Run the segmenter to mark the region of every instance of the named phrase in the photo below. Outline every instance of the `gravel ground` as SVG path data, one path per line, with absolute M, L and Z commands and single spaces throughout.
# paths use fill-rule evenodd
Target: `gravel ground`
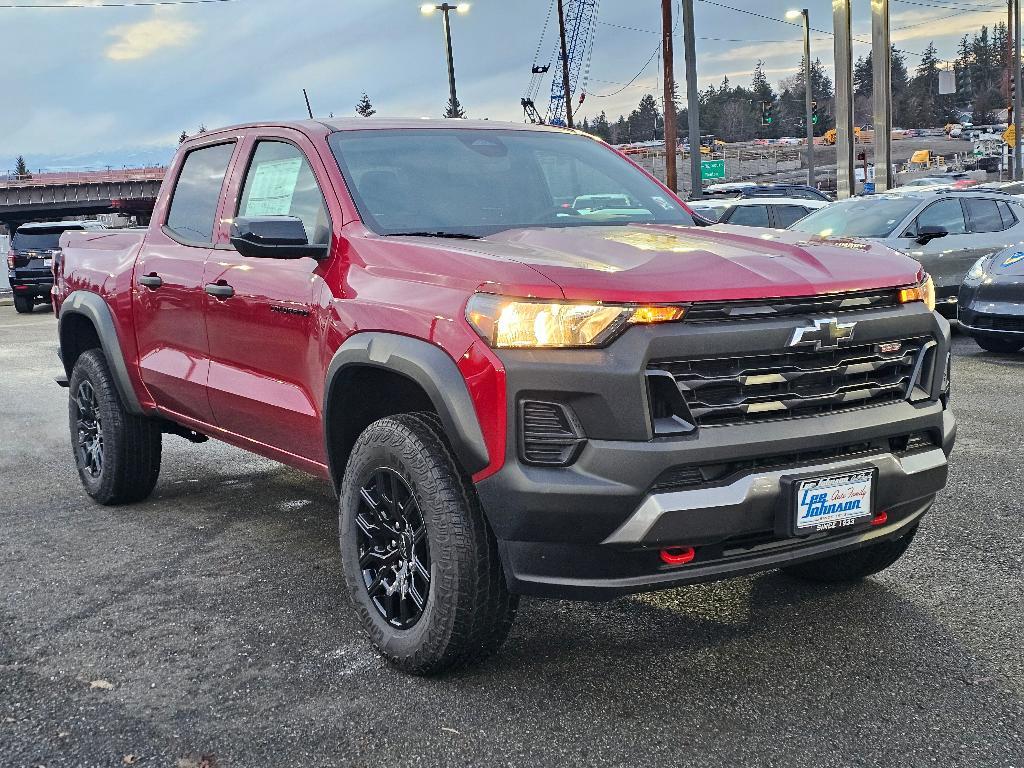
M 334 502 L 327 486 L 281 466 L 214 442 L 198 446 L 166 437 L 163 475 L 151 500 L 129 508 L 98 508 L 82 493 L 69 455 L 65 392 L 51 382 L 58 372 L 52 314 L 19 315 L 0 307 L 0 766 L 275 766 L 628 766 L 686 764 L 709 766 L 1024 766 L 1024 681 L 1020 440 L 1024 422 L 1019 396 L 1024 357 L 987 355 L 962 336 L 956 343 L 955 407 L 962 424 L 949 484 L 906 557 L 893 568 L 854 587 L 825 588 L 806 585 L 774 573 L 599 604 L 526 601 L 503 653 L 481 666 L 440 680 L 411 679 L 382 664 L 370 649 L 339 589 Z

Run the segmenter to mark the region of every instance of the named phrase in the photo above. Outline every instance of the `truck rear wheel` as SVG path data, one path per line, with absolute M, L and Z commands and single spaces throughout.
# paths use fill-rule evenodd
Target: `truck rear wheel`
M 92 349 L 83 353 L 76 362 L 69 383 L 69 420 L 72 445 L 79 475 L 87 493 L 100 504 L 113 505 L 129 503 L 142 500 L 152 492 L 159 474 L 161 458 L 162 438 L 160 426 L 152 419 L 128 413 L 124 408 L 101 349 Z
M 916 524 L 909 532 L 898 538 L 871 544 L 853 551 L 794 565 L 783 567 L 782 571 L 792 576 L 810 581 L 834 583 L 859 580 L 879 572 L 893 565 L 906 551 L 912 542 L 917 530 Z
M 15 309 L 17 313 L 30 313 L 33 311 L 34 301 L 32 297 L 28 296 L 19 296 L 17 295 L 13 297 Z
M 347 589 L 360 620 L 379 652 L 392 664 L 414 674 L 434 674 L 475 662 L 495 652 L 506 638 L 515 617 L 519 599 L 508 592 L 496 544 L 471 483 L 457 465 L 436 419 L 430 414 L 404 414 L 375 421 L 360 435 L 349 459 L 340 491 L 339 538 Z

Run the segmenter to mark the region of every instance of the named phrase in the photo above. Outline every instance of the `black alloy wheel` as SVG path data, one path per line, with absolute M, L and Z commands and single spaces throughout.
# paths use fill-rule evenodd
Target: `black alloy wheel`
M 359 507 L 356 517 L 359 564 L 369 598 L 380 614 L 390 625 L 398 629 L 408 629 L 416 624 L 426 607 L 431 584 L 429 547 L 426 526 L 414 493 L 404 478 L 392 468 L 382 467 L 374 471 L 359 493 Z
M 79 384 L 75 398 L 77 413 L 76 423 L 77 443 L 81 466 L 92 478 L 97 478 L 101 475 L 103 467 L 103 428 L 98 399 L 90 380 L 84 379 Z

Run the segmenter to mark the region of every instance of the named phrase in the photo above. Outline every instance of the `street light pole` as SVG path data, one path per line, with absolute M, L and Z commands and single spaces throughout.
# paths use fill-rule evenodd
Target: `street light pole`
M 812 187 L 816 185 L 816 177 L 814 151 L 813 97 L 812 84 L 812 70 L 810 52 L 810 39 L 809 10 L 805 8 L 801 10 L 791 10 L 786 13 L 786 18 L 791 19 L 801 17 L 803 26 L 805 97 L 805 111 L 807 147 L 808 185 Z
M 421 6 L 421 12 L 427 16 L 436 10 L 441 11 L 443 16 L 443 26 L 445 37 L 451 109 L 454 113 L 458 109 L 459 103 L 457 98 L 454 68 L 453 52 L 449 14 L 452 10 L 463 14 L 469 8 L 468 4 L 451 4 L 444 2 L 438 5 L 425 4 Z
M 1021 48 L 1021 40 L 1022 26 L 1020 0 L 1014 0 L 1014 54 L 1013 58 L 1014 66 L 1014 98 L 1013 121 L 1015 134 L 1014 139 L 1014 179 L 1018 181 L 1024 179 L 1024 168 L 1022 168 L 1022 138 L 1021 134 L 1022 124 L 1022 116 L 1024 97 L 1022 93 Z
M 684 39 L 687 93 L 688 125 L 690 155 L 691 199 L 702 198 L 701 159 L 700 149 L 701 143 L 699 115 L 699 94 L 697 82 L 694 16 L 693 0 L 682 0 L 682 21 L 684 28 Z

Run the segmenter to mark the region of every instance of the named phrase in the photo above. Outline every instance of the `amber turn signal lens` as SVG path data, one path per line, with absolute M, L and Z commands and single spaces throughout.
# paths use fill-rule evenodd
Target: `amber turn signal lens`
M 936 300 L 934 282 L 930 276 L 926 276 L 923 282 L 913 287 L 900 289 L 898 296 L 898 301 L 902 304 L 919 301 L 924 302 L 930 310 L 934 310 L 936 305 Z
M 685 313 L 685 309 L 680 307 L 666 306 L 639 306 L 634 309 L 629 322 L 636 324 L 649 324 L 676 321 L 682 319 Z

